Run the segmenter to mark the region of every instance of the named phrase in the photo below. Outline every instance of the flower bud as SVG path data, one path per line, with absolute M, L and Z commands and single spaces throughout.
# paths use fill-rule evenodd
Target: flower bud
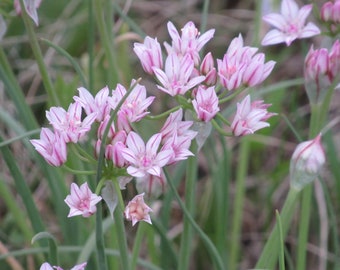
M 300 190 L 308 184 L 315 180 L 319 173 L 322 167 L 325 162 L 325 154 L 321 142 L 321 133 L 315 139 L 303 142 L 298 145 L 295 150 L 292 156 L 290 164 L 290 170 L 291 186 L 299 190 Z

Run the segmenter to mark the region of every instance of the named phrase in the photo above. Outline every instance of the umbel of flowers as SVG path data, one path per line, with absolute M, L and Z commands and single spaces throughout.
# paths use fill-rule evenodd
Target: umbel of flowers
M 134 127 L 133 123 L 140 121 L 149 114 L 148 108 L 156 99 L 152 96 L 148 97 L 146 88 L 133 79 L 129 90 L 119 83 L 113 91 L 106 86 L 94 96 L 84 87 L 78 87 L 78 95 L 74 96 L 73 101 L 66 110 L 60 107 L 53 107 L 46 111 L 46 116 L 53 129 L 42 128 L 40 139 L 30 141 L 51 166 L 62 166 L 67 160 L 67 145 L 84 143 L 90 130 L 96 129 L 96 140 L 93 153 L 98 157 L 101 145 L 105 146 L 104 157 L 107 164 L 119 169 L 113 177 L 119 181 L 121 189 L 135 177 L 139 192 L 157 192 L 154 187 L 164 187 L 165 177 L 162 168 L 185 159 L 194 154 L 188 149 L 198 132 L 190 129 L 194 121 L 183 120 L 184 113 L 182 108 L 170 113 L 162 128 L 145 142 L 142 137 Z M 265 55 L 257 52 L 257 48 L 245 46 L 241 35 L 232 40 L 223 58 L 217 61 L 217 70 L 211 52 L 207 53 L 201 60 L 200 53 L 203 47 L 214 36 L 214 29 L 209 30 L 201 35 L 193 22 L 188 22 L 179 33 L 171 22 L 167 24 L 172 44 L 164 43 L 167 55 L 163 60 L 161 46 L 156 38 L 146 37 L 143 43 L 134 43 L 134 50 L 141 62 L 143 69 L 157 79 L 157 88 L 172 97 L 184 96 L 186 100 L 185 109 L 191 112 L 195 121 L 211 122 L 220 111 L 221 98 L 227 96 L 230 91 L 256 86 L 268 77 L 274 66 L 274 61 L 265 62 Z M 239 136 L 253 133 L 257 130 L 269 126 L 266 120 L 275 114 L 266 112 L 269 105 L 260 100 L 251 102 L 249 94 L 237 106 L 237 111 L 230 127 L 233 134 Z M 96 210 L 95 206 L 101 199 L 100 195 L 93 194 L 86 183 L 79 186 L 73 182 L 71 192 L 65 200 L 70 208 L 69 217 L 76 215 L 91 216 Z M 110 122 L 110 113 L 117 111 L 114 121 Z M 108 133 L 104 139 L 104 131 L 109 124 Z M 127 218 L 133 220 L 134 225 L 138 220 L 135 218 Z M 144 216 L 140 220 L 151 220 Z M 124 102 L 118 107 L 123 98 Z
M 94 95 L 84 87 L 79 87 L 78 92 L 67 110 L 61 107 L 51 107 L 45 114 L 52 128 L 42 128 L 39 139 L 30 140 L 34 147 L 51 166 L 66 166 L 69 144 L 76 145 L 72 149 L 89 141 L 93 144 L 92 159 L 98 159 L 103 151 L 105 177 L 107 181 L 117 181 L 121 190 L 134 179 L 138 194 L 125 206 L 124 217 L 134 225 L 141 220 L 151 224 L 150 214 L 153 210 L 144 202 L 144 194 L 158 196 L 164 189 L 166 179 L 163 170 L 165 166 L 173 165 L 195 154 L 190 150 L 191 141 L 201 136 L 200 131 L 192 129 L 195 122 L 214 125 L 218 131 L 225 135 L 244 136 L 268 126 L 267 119 L 276 114 L 266 111 L 270 104 L 265 104 L 263 100 L 251 101 L 250 95 L 246 95 L 237 105 L 236 111 L 231 123 L 221 113 L 223 103 L 231 101 L 231 92 L 241 93 L 260 84 L 269 76 L 275 65 L 274 61 L 265 62 L 265 55 L 258 52 L 258 48 L 245 46 L 241 34 L 232 40 L 222 59 L 214 59 L 211 51 L 201 58 L 201 51 L 205 44 L 213 38 L 214 32 L 213 28 L 201 35 L 193 22 L 188 22 L 179 32 L 170 21 L 167 26 L 172 43 L 163 43 L 166 51 L 164 60 L 161 45 L 156 38 L 146 37 L 143 43 L 134 43 L 134 50 L 140 61 L 145 72 L 154 77 L 156 81 L 155 86 L 161 91 L 176 99 L 178 106 L 162 114 L 166 116 L 162 128 L 145 140 L 135 127 L 134 123 L 141 121 L 150 114 L 149 106 L 156 101 L 154 96 L 148 96 L 146 87 L 133 79 L 128 89 L 119 83 L 112 91 L 106 86 Z M 89 217 L 96 212 L 96 204 L 100 203 L 105 196 L 103 191 L 100 197 L 101 184 L 96 188 L 95 194 L 87 183 L 77 184 L 72 182 L 70 194 L 64 199 L 70 210 L 68 217 L 78 216 Z M 96 136 L 90 139 L 89 131 Z M 48 269 L 49 265 L 43 266 Z

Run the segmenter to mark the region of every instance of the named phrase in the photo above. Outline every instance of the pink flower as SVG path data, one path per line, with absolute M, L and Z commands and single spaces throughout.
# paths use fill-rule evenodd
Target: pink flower
M 270 61 L 264 64 L 265 56 L 262 52 L 257 54 L 258 48 L 246 46 L 243 45 L 243 39 L 240 33 L 239 36 L 233 39 L 229 46 L 227 51 L 223 58 L 223 60 L 217 59 L 218 71 L 219 78 L 222 85 L 229 90 L 234 90 L 238 88 L 243 84 L 253 87 L 263 82 L 263 80 L 267 78 L 271 72 L 276 62 Z
M 193 61 L 194 61 L 195 65 L 198 65 L 200 60 L 199 52 L 208 41 L 213 37 L 215 30 L 211 29 L 201 35 L 200 34 L 194 23 L 190 21 L 190 22 L 186 23 L 182 30 L 182 35 L 180 36 L 177 30 L 174 25 L 170 22 L 168 22 L 167 27 L 168 27 L 168 31 L 172 39 L 172 46 L 166 43 L 163 45 L 166 47 L 168 54 L 176 53 L 180 57 L 178 58 L 184 57 L 188 53 Z
M 175 112 L 171 113 L 165 122 L 163 126 L 160 131 L 162 135 L 162 142 L 164 143 L 168 140 L 173 138 L 173 135 L 176 134 L 176 136 L 181 136 L 189 138 L 191 140 L 196 137 L 197 132 L 194 131 L 189 129 L 193 124 L 193 121 L 182 121 L 183 115 L 183 111 L 184 110 L 180 109 Z
M 65 200 L 66 204 L 70 207 L 70 211 L 68 215 L 68 217 L 77 216 L 77 215 L 81 215 L 84 217 L 88 217 L 92 215 L 96 212 L 96 205 L 102 198 L 94 193 L 90 190 L 87 183 L 82 184 L 80 187 L 76 184 L 72 182 L 70 191 L 70 195 L 67 196 Z
M 26 0 L 22 1 L 24 2 L 25 9 L 27 13 L 32 19 L 36 25 L 37 27 L 39 24 L 39 20 L 37 12 L 37 10 L 39 7 L 42 1 L 43 0 Z M 15 10 L 18 15 L 20 15 L 22 10 L 21 9 L 20 0 L 14 0 L 14 4 Z
M 336 0 L 334 3 L 331 1 L 329 1 L 323 4 L 321 8 L 320 16 L 322 20 L 326 22 L 339 23 L 340 21 L 340 0 Z
M 204 83 L 209 86 L 212 86 L 216 84 L 217 78 L 217 72 L 214 66 L 214 60 L 212 54 L 209 52 L 204 58 L 200 66 L 200 74 L 204 75 L 206 77 Z
M 120 113 L 118 118 L 125 116 L 129 122 L 136 122 L 140 120 L 148 114 L 147 109 L 151 104 L 155 98 L 154 96 L 146 97 L 146 88 L 140 84 L 136 84 L 134 88 L 124 102 L 120 109 Z M 114 110 L 122 98 L 127 92 L 124 86 L 118 83 L 117 87 L 113 93 L 113 102 L 112 106 Z M 131 87 L 135 84 L 135 80 L 132 80 Z
M 340 71 L 340 43 L 338 39 L 329 51 L 325 48 L 314 50 L 312 45 L 305 59 L 304 72 L 305 84 L 305 88 L 307 92 L 308 96 L 313 104 L 321 103 L 326 95 L 327 93 L 327 89 L 333 84 L 337 77 Z
M 105 152 L 105 156 L 108 160 L 112 160 L 113 164 L 117 167 L 123 167 L 127 164 L 122 154 L 122 149 L 126 148 L 125 144 L 127 136 L 125 131 L 121 129 L 116 135 L 109 145 L 106 146 Z
M 194 100 L 192 102 L 194 108 L 196 112 L 198 119 L 199 119 L 205 122 L 209 122 L 217 113 L 220 110 L 218 104 L 218 99 L 214 86 L 210 87 L 206 89 L 203 87 L 199 86 Z
M 226 54 L 224 55 L 223 60 L 217 59 L 217 63 L 219 79 L 222 86 L 226 88 L 230 91 L 236 89 L 241 86 L 244 71 L 245 71 L 247 63 L 242 60 L 240 52 L 236 54 L 235 49 L 239 52 L 244 51 L 243 40 L 241 36 L 237 38 L 233 39 L 228 49 Z
M 314 174 L 318 172 L 325 162 L 325 154 L 321 142 L 321 133 L 312 140 L 306 141 L 299 144 L 294 151 L 292 158 L 293 165 L 298 169 Z
M 306 25 L 305 24 L 306 19 L 310 13 L 312 9 L 312 4 L 306 5 L 300 9 L 294 0 L 283 0 L 281 3 L 281 14 L 273 13 L 264 16 L 263 20 L 277 28 L 269 31 L 265 36 L 262 42 L 263 46 L 276 44 L 285 42 L 288 47 L 295 39 L 299 39 L 311 37 L 320 34 L 319 28 L 314 24 L 310 22 Z
M 152 212 L 152 210 L 144 201 L 144 193 L 137 195 L 128 203 L 128 204 L 125 209 L 124 214 L 126 219 L 132 222 L 133 227 L 137 222 L 142 221 L 144 221 L 150 224 L 152 224 L 149 212 Z
M 147 36 L 144 40 L 144 43 L 134 43 L 134 51 L 138 57 L 140 61 L 145 72 L 152 74 L 154 73 L 152 68 L 155 67 L 162 69 L 163 65 L 162 54 L 160 45 L 158 41 L 157 42 L 157 38 L 153 39 Z
M 332 17 L 333 11 L 333 3 L 332 1 L 328 1 L 322 5 L 320 14 L 321 20 L 326 21 L 324 22 L 332 21 L 333 19 L 333 15 Z
M 43 156 L 48 163 L 53 166 L 60 166 L 66 162 L 67 156 L 67 149 L 65 141 L 57 134 L 53 133 L 52 131 L 47 128 L 42 128 L 40 135 L 40 139 L 35 139 L 29 140 L 35 148 L 38 153 Z
M 276 62 L 272 61 L 267 61 L 269 62 L 265 63 L 264 64 L 265 56 L 263 53 L 259 53 L 254 56 L 249 62 L 247 66 L 243 75 L 243 83 L 251 87 L 258 85 L 264 81 L 269 75 L 273 69 Z
M 325 162 L 326 158 L 321 142 L 321 133 L 312 140 L 306 141 L 299 144 L 294 151 L 291 160 L 290 165 L 290 169 L 291 185 L 296 189 L 300 190 L 306 185 L 315 180 Z
M 183 58 L 179 58 L 177 54 L 171 53 L 167 58 L 165 64 L 165 71 L 155 67 L 153 69 L 156 76 L 161 85 L 157 85 L 158 89 L 159 89 L 172 96 L 179 95 L 184 95 L 186 92 L 205 80 L 205 76 L 196 76 L 191 79 L 194 69 L 194 62 L 189 54 L 186 54 Z
M 70 104 L 67 112 L 61 107 L 53 107 L 48 111 L 46 112 L 46 116 L 50 123 L 53 127 L 55 131 L 59 133 L 61 137 L 65 140 L 66 143 L 70 142 L 77 143 L 80 139 L 84 137 L 91 128 L 92 124 L 96 118 L 96 113 L 92 113 L 86 117 L 82 121 L 81 116 L 82 111 L 81 106 L 78 102 Z
M 162 136 L 158 133 L 152 136 L 149 140 L 145 146 L 143 139 L 135 132 L 130 132 L 127 137 L 126 144 L 127 148 L 122 149 L 122 154 L 126 161 L 130 163 L 130 166 L 128 166 L 127 171 L 131 176 L 138 177 L 143 177 L 148 174 L 160 176 L 161 172 L 161 168 L 166 165 L 172 154 L 172 150 L 162 150 L 158 152 Z
M 106 86 L 97 93 L 95 97 L 93 97 L 91 93 L 86 89 L 83 87 L 78 88 L 79 93 L 79 97 L 74 95 L 73 99 L 81 105 L 84 109 L 87 115 L 91 115 L 93 113 L 97 114 L 96 115 L 96 121 L 100 122 L 101 121 L 109 114 L 111 109 L 109 105 L 109 88 Z
M 305 70 L 304 76 L 305 74 L 305 80 L 313 80 L 317 81 L 320 80 L 321 76 L 325 76 L 327 74 L 329 67 L 329 61 L 328 50 L 324 48 L 323 48 L 319 50 L 314 50 L 313 45 L 312 45 L 305 59 Z
M 268 113 L 267 109 L 271 104 L 264 104 L 262 100 L 255 101 L 250 104 L 250 96 L 248 95 L 240 102 L 242 103 L 237 103 L 237 111 L 231 126 L 234 136 L 242 136 L 252 134 L 256 131 L 265 127 L 271 126 L 265 121 L 269 118 L 276 114 L 272 113 Z
M 337 77 L 340 72 L 340 41 L 338 40 L 336 40 L 333 45 L 329 53 L 329 74 L 328 74 L 331 81 L 333 82 L 335 78 L 340 79 Z M 339 0 L 339 4 L 340 6 L 340 2 Z
M 188 136 L 179 136 L 176 131 L 172 136 L 172 137 L 168 138 L 164 143 L 162 150 L 166 150 L 168 149 L 172 151 L 172 153 L 171 157 L 168 161 L 167 164 L 169 165 L 179 161 L 187 159 L 190 156 L 194 156 L 194 155 L 189 149 L 191 144 L 192 138 Z

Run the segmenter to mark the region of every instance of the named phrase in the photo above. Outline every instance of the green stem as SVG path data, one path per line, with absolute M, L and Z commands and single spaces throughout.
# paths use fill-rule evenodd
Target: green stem
M 85 76 L 80 66 L 72 56 L 65 50 L 59 46 L 58 46 L 52 42 L 44 38 L 41 38 L 40 40 L 45 43 L 49 46 L 53 48 L 59 53 L 64 56 L 68 60 L 75 70 L 79 77 L 81 82 L 85 88 L 88 88 L 88 85 L 86 81 Z
M 298 246 L 297 255 L 297 260 L 296 269 L 306 269 L 306 255 L 308 236 L 309 228 L 309 224 L 311 208 L 311 202 L 313 187 L 312 185 L 307 185 L 302 192 L 302 200 L 301 209 L 300 211 L 301 215 L 299 221 L 299 228 L 298 243 L 297 248 Z
M 146 119 L 155 120 L 161 119 L 168 116 L 169 114 L 178 110 L 183 107 L 181 106 L 176 106 L 171 109 L 169 109 L 169 110 L 158 115 L 152 116 L 146 116 Z
M 13 178 L 15 184 L 16 190 L 22 199 L 26 208 L 27 212 L 33 228 L 34 233 L 38 233 L 44 230 L 44 225 L 41 219 L 39 212 L 33 199 L 33 197 L 23 175 L 22 175 L 13 155 L 8 146 L 3 146 L 5 147 L 0 148 L 4 160 Z M 0 143 L 3 143 L 3 139 L 0 135 Z
M 180 206 L 183 212 L 186 217 L 190 222 L 192 226 L 196 231 L 204 243 L 213 260 L 217 270 L 224 270 L 225 268 L 223 264 L 223 262 L 216 248 L 212 242 L 209 238 L 195 221 L 188 210 L 185 205 L 182 201 L 169 175 L 165 169 L 164 171 L 167 181 L 167 182 L 172 192 Z
M 145 234 L 145 225 L 147 225 L 143 222 L 140 222 L 138 225 L 137 233 L 134 241 L 132 254 L 131 263 L 131 268 L 129 269 L 133 270 L 136 269 L 138 257 L 140 249 L 144 234 Z
M 247 174 L 250 142 L 246 137 L 243 137 L 240 148 L 236 179 L 236 192 L 235 196 L 233 210 L 234 208 L 234 213 L 232 219 L 231 239 L 230 244 L 230 248 L 229 269 L 237 269 L 237 263 L 239 255 L 240 245 L 240 233 L 242 222 L 242 217 L 244 200 L 245 188 L 245 179 Z
M 96 243 L 97 253 L 98 269 L 105 270 L 107 270 L 107 262 L 105 254 L 105 249 L 104 238 L 102 222 L 103 218 L 102 209 L 102 204 L 98 204 L 97 206 L 96 221 Z
M 47 68 L 44 62 L 43 56 L 35 33 L 34 30 L 31 18 L 28 15 L 24 6 L 24 0 L 20 0 L 20 3 L 22 12 L 22 16 L 27 32 L 30 42 L 33 53 L 39 68 L 43 83 L 51 102 L 56 105 L 60 104 L 60 102 L 57 95 L 53 88 L 52 83 L 48 74 Z
M 233 135 L 229 132 L 227 132 L 222 128 L 220 127 L 216 121 L 217 120 L 212 119 L 211 122 L 216 131 L 220 134 L 224 136 L 231 136 Z
M 108 78 L 110 87 L 111 86 L 112 88 L 116 82 L 117 84 L 118 78 L 117 65 L 115 59 L 116 59 L 115 52 L 114 44 L 112 35 L 112 30 L 108 28 L 105 22 L 105 16 L 103 8 L 103 0 L 97 0 L 95 1 L 94 2 L 94 13 L 95 11 L 97 25 L 102 43 L 104 48 L 105 54 L 107 58 L 110 74 L 109 78 Z M 113 14 L 109 14 L 110 17 Z
M 245 88 L 241 88 L 232 93 L 227 96 L 228 97 L 222 98 L 223 95 L 225 95 L 226 91 L 222 92 L 222 93 L 219 97 L 219 104 L 222 104 L 231 100 L 232 100 L 243 91 L 245 90 Z
M 191 216 L 195 216 L 195 197 L 197 174 L 197 159 L 196 155 L 187 159 L 187 164 L 185 192 L 185 205 L 189 212 Z M 193 232 L 192 227 L 190 221 L 186 215 L 184 218 L 184 224 L 179 255 L 179 263 L 178 270 L 184 270 L 189 269 L 190 257 L 192 246 Z M 197 151 L 193 151 L 194 154 Z
M 302 196 L 301 215 L 300 221 L 298 241 L 297 262 L 297 269 L 305 269 L 306 263 L 306 254 L 308 238 L 309 227 L 309 223 L 311 211 L 311 205 L 312 193 L 313 189 L 312 185 L 308 185 L 302 192 Z M 325 98 L 322 104 L 311 104 L 311 118 L 310 123 L 309 138 L 312 139 L 319 133 L 326 119 L 330 103 L 334 88 L 330 88 L 327 93 Z
M 118 181 L 114 181 L 114 185 L 118 196 L 119 205 L 116 208 L 114 212 L 115 226 L 119 249 L 120 253 L 120 257 L 122 265 L 122 269 L 131 269 L 130 266 L 128 250 L 126 235 L 123 216 L 124 204 L 122 197 L 121 192 Z
M 10 190 L 7 186 L 5 180 L 0 178 L 0 196 L 4 202 L 7 208 L 13 217 L 15 223 L 19 228 L 19 229 L 24 237 L 26 242 L 29 243 L 34 235 L 31 228 L 27 225 L 27 221 L 23 211 L 22 210 L 18 205 L 17 201 Z
M 260 257 L 257 263 L 255 268 L 260 269 L 274 269 L 278 258 L 279 250 L 279 227 L 278 223 L 276 223 L 267 241 Z M 290 226 L 293 215 L 295 211 L 295 208 L 297 204 L 300 192 L 294 188 L 290 188 L 290 189 L 281 212 L 282 228 L 282 237 L 284 240 Z
M 92 170 L 94 171 L 90 171 L 76 170 L 69 167 L 64 164 L 63 166 L 62 164 L 62 168 L 71 173 L 77 175 L 95 175 L 96 173 L 96 171 Z
M 88 81 L 89 91 L 91 92 L 93 91 L 94 81 L 94 51 L 95 33 L 94 29 L 95 29 L 94 21 L 93 8 L 93 4 L 92 0 L 88 0 L 88 25 L 89 23 L 88 32 L 88 57 L 89 55 L 88 64 Z
M 276 209 L 276 217 L 278 226 L 279 234 L 280 249 L 279 250 L 279 269 L 281 270 L 285 270 L 284 253 L 284 246 L 285 248 L 284 242 L 282 230 L 282 223 L 279 212 Z

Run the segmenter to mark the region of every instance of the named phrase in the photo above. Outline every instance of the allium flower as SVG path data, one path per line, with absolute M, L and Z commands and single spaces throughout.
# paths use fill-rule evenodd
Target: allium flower
M 70 190 L 70 195 L 67 196 L 65 200 L 66 204 L 70 207 L 70 210 L 68 216 L 69 217 L 80 215 L 84 217 L 88 217 L 92 215 L 96 212 L 96 205 L 102 198 L 103 197 L 97 195 L 90 190 L 87 183 L 82 184 L 80 187 L 76 184 L 72 182 Z
M 67 149 L 65 141 L 57 134 L 53 133 L 52 131 L 47 128 L 42 128 L 40 135 L 40 139 L 35 139 L 29 140 L 35 148 L 38 153 L 43 156 L 48 163 L 53 166 L 60 166 L 66 162 L 67 156 Z
M 113 164 L 117 167 L 123 167 L 127 164 L 122 154 L 122 149 L 126 148 L 125 144 L 127 136 L 125 131 L 121 129 L 116 135 L 109 145 L 106 146 L 105 153 L 105 157 L 110 160 L 112 160 Z
M 234 136 L 242 136 L 246 135 L 251 134 L 260 129 L 270 126 L 269 123 L 265 122 L 268 118 L 276 114 L 274 113 L 270 113 L 266 110 L 271 104 L 264 104 L 262 100 L 250 102 L 250 96 L 248 95 L 239 103 L 237 103 L 237 111 L 231 126 Z
M 246 46 L 243 45 L 243 39 L 240 33 L 239 36 L 233 39 L 229 46 L 227 51 L 223 58 L 223 60 L 217 59 L 218 71 L 219 78 L 222 85 L 229 90 L 234 90 L 238 88 L 243 84 L 253 87 L 259 84 L 268 77 L 272 70 L 276 62 L 270 61 L 264 64 L 265 56 L 262 52 L 257 54 L 258 48 Z
M 145 72 L 150 73 L 148 74 L 153 74 L 153 69 L 151 68 L 156 67 L 161 69 L 163 68 L 163 64 L 161 48 L 159 43 L 157 40 L 157 38 L 153 39 L 147 36 L 144 40 L 144 43 L 134 43 L 134 47 L 133 49 L 140 61 Z
M 180 109 L 175 112 L 171 113 L 165 122 L 163 126 L 160 131 L 162 135 L 162 142 L 164 143 L 168 140 L 173 138 L 173 135 L 186 137 L 190 139 L 191 140 L 196 137 L 197 132 L 189 129 L 193 125 L 193 121 L 182 121 L 183 115 L 183 111 L 184 110 Z
M 305 84 L 305 88 L 307 92 L 308 96 L 310 100 L 313 104 L 321 103 L 326 95 L 329 87 L 339 79 L 338 77 L 340 70 L 340 43 L 338 39 L 329 51 L 325 48 L 314 50 L 312 45 L 305 59 L 304 72 Z
M 97 114 L 96 115 L 96 121 L 100 122 L 101 121 L 110 113 L 111 108 L 109 105 L 109 88 L 106 86 L 97 93 L 95 97 L 93 97 L 91 93 L 86 89 L 83 87 L 78 88 L 79 93 L 79 97 L 74 95 L 73 99 L 77 102 L 84 108 L 85 112 L 87 115 L 91 115 L 93 113 Z
M 206 77 L 204 83 L 209 86 L 215 85 L 217 80 L 217 72 L 214 66 L 214 60 L 212 55 L 210 51 L 203 59 L 201 64 L 200 67 L 200 74 L 204 75 Z
M 168 149 L 172 151 L 172 154 L 170 159 L 168 160 L 167 165 L 169 165 L 179 161 L 187 159 L 189 156 L 193 156 L 194 155 L 189 149 L 191 144 L 192 138 L 188 136 L 179 136 L 176 131 L 172 136 L 172 137 L 168 138 L 164 143 L 162 150 L 166 150 Z
M 166 43 L 164 45 L 166 48 L 169 55 L 173 53 L 177 54 L 179 58 L 184 57 L 188 53 L 193 61 L 194 61 L 195 65 L 198 65 L 200 59 L 199 52 L 208 41 L 213 37 L 215 30 L 211 29 L 201 35 L 200 34 L 194 23 L 190 21 L 182 28 L 182 32 L 181 37 L 172 22 L 168 22 L 167 27 L 168 27 L 168 31 L 172 39 L 172 46 Z
M 332 0 L 325 3 L 322 5 L 320 14 L 321 20 L 325 21 L 326 22 L 339 23 L 340 21 L 340 0 L 336 0 L 333 4 Z
M 248 86 L 252 87 L 258 85 L 264 81 L 269 75 L 273 69 L 276 62 L 272 61 L 268 61 L 267 63 L 264 63 L 265 59 L 265 55 L 263 53 L 259 53 L 252 57 L 247 66 L 243 75 L 243 83 Z
M 308 82 L 308 80 L 312 80 L 319 81 L 321 77 L 326 75 L 328 71 L 329 67 L 329 59 L 328 50 L 324 48 L 323 48 L 319 50 L 314 50 L 313 45 L 312 45 L 305 59 L 305 78 Z
M 147 109 L 151 104 L 155 98 L 154 96 L 148 97 L 146 95 L 146 88 L 140 84 L 136 84 L 134 88 L 124 102 L 120 109 L 120 113 L 118 118 L 125 117 L 130 122 L 136 122 L 142 119 L 146 115 L 148 114 Z M 112 106 L 114 110 L 119 102 L 127 92 L 124 86 L 118 84 L 116 88 L 113 92 L 113 99 Z M 131 87 L 135 84 L 135 80 L 132 80 Z
M 194 108 L 196 112 L 198 119 L 199 119 L 205 122 L 209 122 L 217 113 L 220 110 L 218 104 L 218 99 L 214 86 L 210 87 L 206 89 L 203 87 L 199 86 L 194 100 L 192 102 Z
M 228 90 L 232 90 L 237 89 L 242 84 L 243 74 L 246 68 L 247 63 L 243 59 L 242 55 L 246 54 L 249 47 L 243 47 L 243 39 L 241 35 L 237 36 L 239 37 L 233 39 L 226 53 L 223 58 L 223 60 L 217 59 L 218 74 L 221 82 L 222 86 L 228 89 Z M 257 51 L 250 50 L 249 53 L 253 54 Z
M 340 67 L 340 41 L 338 40 L 336 40 L 333 45 L 329 53 L 329 73 L 328 75 L 330 79 L 332 82 L 336 79 L 340 80 L 339 79 Z
M 153 68 L 155 75 L 159 81 L 161 85 L 157 85 L 158 89 L 159 89 L 172 96 L 179 95 L 184 95 L 186 92 L 205 80 L 205 76 L 196 76 L 191 79 L 194 69 L 194 62 L 188 53 L 183 58 L 179 58 L 177 54 L 171 53 L 167 58 L 165 64 L 165 71 L 155 67 Z
M 91 128 L 92 124 L 96 118 L 96 113 L 92 113 L 86 117 L 82 121 L 81 116 L 82 110 L 81 105 L 77 102 L 70 104 L 67 112 L 61 107 L 51 107 L 50 110 L 46 112 L 46 116 L 50 123 L 53 127 L 55 131 L 59 133 L 61 137 L 65 140 L 66 143 L 70 142 L 77 143 L 80 139 L 84 137 Z
M 39 7 L 42 1 L 43 0 L 24 0 L 24 5 L 27 13 L 32 19 L 37 26 L 39 25 L 39 20 L 37 12 L 37 10 Z M 21 9 L 20 0 L 14 0 L 14 4 L 15 10 L 18 15 L 20 15 L 22 10 Z
M 293 154 L 291 159 L 290 166 L 291 184 L 297 189 L 301 189 L 316 178 L 325 162 L 325 154 L 321 142 L 321 133 L 312 140 L 306 141 L 299 144 L 296 148 Z
M 128 203 L 128 204 L 125 209 L 124 214 L 126 219 L 132 222 L 133 227 L 137 222 L 142 221 L 144 221 L 150 224 L 152 224 L 149 212 L 152 212 L 152 210 L 144 201 L 144 193 L 137 195 Z
M 160 176 L 161 172 L 161 168 L 166 165 L 172 154 L 172 150 L 162 150 L 158 152 L 162 136 L 158 133 L 152 136 L 149 140 L 145 146 L 143 139 L 135 132 L 130 132 L 127 137 L 126 144 L 127 148 L 122 149 L 122 154 L 126 161 L 130 163 L 130 166 L 128 166 L 127 171 L 131 176 L 138 177 L 143 177 L 148 174 Z
M 263 16 L 263 20 L 275 27 L 276 29 L 270 30 L 265 36 L 262 41 L 263 46 L 276 44 L 285 42 L 288 47 L 295 39 L 307 38 L 320 34 L 320 30 L 315 24 L 310 22 L 306 26 L 305 23 L 306 19 L 310 13 L 312 9 L 312 4 L 306 5 L 300 9 L 294 0 L 282 0 L 281 5 L 281 14 L 273 13 Z

